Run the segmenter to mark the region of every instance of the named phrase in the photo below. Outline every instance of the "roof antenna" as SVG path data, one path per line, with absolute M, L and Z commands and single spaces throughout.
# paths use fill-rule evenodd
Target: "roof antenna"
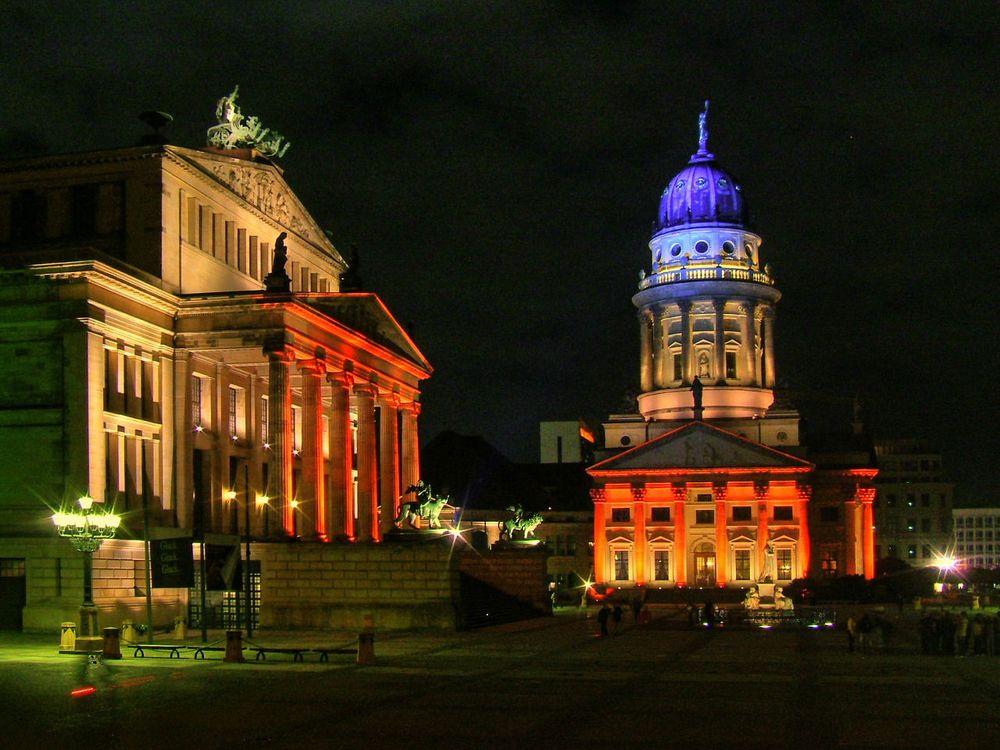
M 708 156 L 707 143 L 709 135 L 707 124 L 708 109 L 710 104 L 709 100 L 705 100 L 703 112 L 699 116 L 699 147 L 697 152 L 699 156 Z

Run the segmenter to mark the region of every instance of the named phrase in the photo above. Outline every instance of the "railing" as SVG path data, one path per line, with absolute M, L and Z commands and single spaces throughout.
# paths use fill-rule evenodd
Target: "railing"
M 715 266 L 680 267 L 674 270 L 660 271 L 645 277 L 640 282 L 639 286 L 640 290 L 656 286 L 687 281 L 710 280 L 727 280 L 742 281 L 773 285 L 773 278 L 767 273 L 743 267 Z

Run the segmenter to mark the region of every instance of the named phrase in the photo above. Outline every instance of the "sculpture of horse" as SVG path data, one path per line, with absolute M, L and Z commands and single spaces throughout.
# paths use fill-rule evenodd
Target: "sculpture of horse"
M 427 528 L 441 528 L 439 517 L 442 510 L 448 504 L 449 496 L 434 496 L 431 491 L 430 485 L 420 482 L 419 484 L 408 488 L 406 494 L 415 493 L 418 499 L 408 502 L 402 503 L 398 514 L 393 523 L 397 528 L 402 527 L 404 520 L 414 527 L 417 517 L 427 521 Z
M 523 540 L 532 537 L 537 526 L 543 521 L 543 518 L 538 512 L 525 517 L 522 506 L 517 505 L 515 506 L 510 506 L 506 509 L 514 514 L 512 518 L 499 522 L 500 534 L 500 539 L 512 540 L 514 531 L 521 531 Z

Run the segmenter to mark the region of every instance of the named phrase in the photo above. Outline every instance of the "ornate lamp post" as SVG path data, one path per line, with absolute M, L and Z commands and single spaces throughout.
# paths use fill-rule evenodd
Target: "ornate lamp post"
M 69 539 L 73 547 L 84 554 L 84 600 L 80 610 L 80 628 L 76 641 L 76 650 L 100 650 L 101 640 L 98 632 L 97 609 L 93 602 L 92 583 L 92 563 L 93 553 L 98 550 L 104 541 L 114 537 L 121 520 L 119 516 L 103 510 L 93 509 L 94 499 L 86 495 L 78 499 L 80 512 L 57 512 L 51 518 L 57 528 L 59 535 Z

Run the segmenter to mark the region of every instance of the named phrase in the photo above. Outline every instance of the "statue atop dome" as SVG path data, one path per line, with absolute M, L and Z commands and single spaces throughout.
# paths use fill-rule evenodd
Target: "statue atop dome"
M 709 135 L 707 124 L 707 118 L 710 101 L 705 99 L 703 112 L 699 114 L 699 143 L 698 154 L 701 155 L 707 154 L 707 143 Z

